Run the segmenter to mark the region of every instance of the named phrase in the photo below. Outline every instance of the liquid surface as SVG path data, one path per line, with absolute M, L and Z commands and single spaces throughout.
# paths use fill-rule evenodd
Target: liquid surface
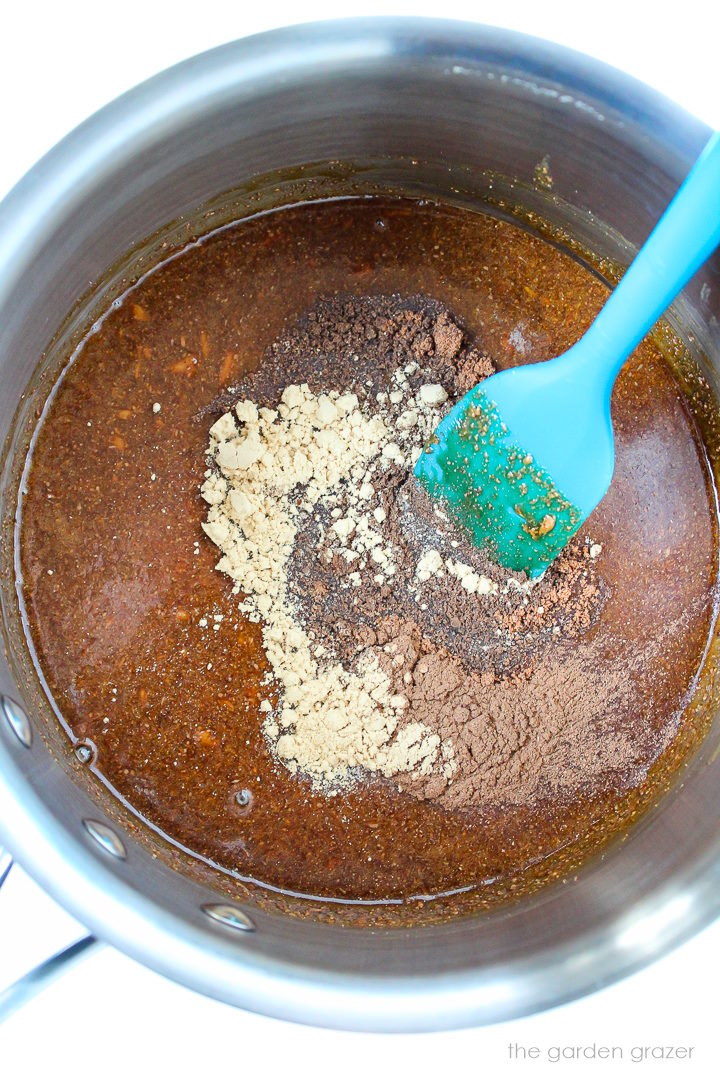
M 587 834 L 589 851 L 609 831 L 632 819 L 637 800 L 606 790 L 483 814 L 445 810 L 378 780 L 328 799 L 272 759 L 258 717 L 266 669 L 258 625 L 225 620 L 211 633 L 198 625 L 208 612 L 229 610 L 232 582 L 213 570 L 218 554 L 201 530 L 206 508 L 200 496 L 210 419 L 201 410 L 221 392 L 259 365 L 268 346 L 322 295 L 398 293 L 433 296 L 457 315 L 479 347 L 502 366 L 524 359 L 543 360 L 566 350 L 588 326 L 608 292 L 592 273 L 553 246 L 505 222 L 470 212 L 404 201 L 374 199 L 311 204 L 246 221 L 191 248 L 147 277 L 89 338 L 61 384 L 37 439 L 22 518 L 23 590 L 35 649 L 52 694 L 75 737 L 95 742 L 98 769 L 137 811 L 177 841 L 234 872 L 299 893 L 350 900 L 425 897 L 484 883 L 489 896 L 499 881 L 511 884 L 555 850 Z M 716 523 L 703 450 L 675 379 L 658 350 L 646 341 L 622 371 L 612 400 L 618 465 L 610 492 L 587 522 L 587 532 L 603 549 L 601 572 L 609 592 L 598 626 L 585 639 L 601 666 L 615 647 L 653 656 L 640 670 L 628 707 L 637 719 L 638 756 L 649 766 L 657 753 L 653 732 L 681 713 L 694 686 L 711 629 L 716 562 Z

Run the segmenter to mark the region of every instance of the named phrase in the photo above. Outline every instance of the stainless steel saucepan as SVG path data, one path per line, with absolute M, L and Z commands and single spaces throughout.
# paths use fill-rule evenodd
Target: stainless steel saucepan
M 661 805 L 637 824 L 628 839 L 588 865 L 575 879 L 549 887 L 526 902 L 453 923 L 410 930 L 349 929 L 263 910 L 249 899 L 231 903 L 216 877 L 193 875 L 153 850 L 130 820 L 117 819 L 98 785 L 91 783 L 49 710 L 21 642 L 13 583 L 14 487 L 59 343 L 71 342 L 101 290 L 119 286 L 125 254 L 171 222 L 180 230 L 183 219 L 224 191 L 251 189 L 253 178 L 322 162 L 368 162 L 367 182 L 470 203 L 495 192 L 497 202 L 518 202 L 568 227 L 603 255 L 628 263 L 709 135 L 708 129 L 651 90 L 606 66 L 544 42 L 476 25 L 417 20 L 362 20 L 282 30 L 230 44 L 181 64 L 126 94 L 74 131 L 32 170 L 0 206 L 0 443 L 5 443 L 0 492 L 4 650 L 0 659 L 0 836 L 19 863 L 93 933 L 159 972 L 218 999 L 277 1017 L 336 1027 L 389 1031 L 428 1030 L 499 1021 L 557 1004 L 620 978 L 664 953 L 706 925 L 720 911 L 720 759 L 715 728 Z M 678 301 L 673 314 L 716 385 L 720 366 L 720 262 L 716 256 Z M 551 193 L 532 178 L 545 157 L 554 181 Z

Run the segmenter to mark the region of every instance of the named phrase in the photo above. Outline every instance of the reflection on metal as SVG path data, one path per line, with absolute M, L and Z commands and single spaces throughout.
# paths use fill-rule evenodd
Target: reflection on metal
M 32 970 L 5 989 L 0 991 L 0 1025 L 76 962 L 100 944 L 94 937 L 88 936 L 75 942 L 67 948 L 53 956 Z
M 231 929 L 246 932 L 251 932 L 255 930 L 255 926 L 251 919 L 240 909 L 234 905 L 223 903 L 203 905 L 202 910 L 212 919 Z
M 12 855 L 0 846 L 0 887 L 2 886 L 8 875 L 13 864 Z
M 75 942 L 60 952 L 54 955 L 30 971 L 6 988 L 0 991 L 0 1025 L 21 1007 L 34 997 L 76 961 L 87 954 L 88 950 L 99 944 L 93 936 L 88 936 Z M 6 879 L 13 864 L 12 856 L 0 846 L 0 888 Z
M 111 827 L 101 822 L 90 819 L 84 819 L 83 824 L 92 839 L 107 853 L 119 859 L 126 859 L 127 855 L 126 849 L 124 844 Z
M 1 696 L 0 701 L 2 713 L 7 723 L 18 739 L 26 748 L 30 748 L 32 743 L 32 729 L 28 717 L 22 708 L 16 703 L 6 696 Z
M 694 903 L 692 895 L 687 892 L 682 892 L 674 896 L 670 896 L 659 908 L 647 912 L 640 916 L 633 912 L 624 921 L 626 925 L 621 925 L 616 940 L 617 949 L 634 952 L 645 951 L 650 955 L 654 955 L 660 943 L 664 943 L 675 927 L 686 921 Z

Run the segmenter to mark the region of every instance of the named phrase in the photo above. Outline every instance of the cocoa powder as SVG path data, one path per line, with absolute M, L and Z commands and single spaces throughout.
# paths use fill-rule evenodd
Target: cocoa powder
M 538 652 L 527 667 L 498 679 L 488 673 L 469 672 L 453 655 L 435 645 L 411 622 L 389 619 L 378 629 L 377 642 L 383 658 L 379 663 L 409 699 L 411 713 L 418 722 L 432 723 L 444 743 L 452 743 L 456 770 L 450 780 L 438 773 L 404 783 L 405 790 L 454 810 L 471 806 L 488 808 L 511 804 L 528 804 L 552 796 L 566 798 L 597 788 L 597 783 L 622 787 L 637 781 L 642 755 L 632 729 L 613 730 L 611 717 L 621 710 L 630 689 L 630 671 L 617 666 L 600 673 L 589 667 L 589 651 L 580 644 L 554 646 Z

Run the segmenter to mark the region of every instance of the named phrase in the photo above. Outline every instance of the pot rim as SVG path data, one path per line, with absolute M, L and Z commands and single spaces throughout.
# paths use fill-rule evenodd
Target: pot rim
M 602 937 L 587 934 L 526 965 L 421 978 L 340 975 L 270 960 L 238 949 L 230 931 L 225 949 L 217 934 L 175 916 L 116 877 L 78 838 L 67 833 L 40 799 L 21 769 L 17 748 L 0 739 L 0 835 L 27 872 L 54 898 L 98 936 L 158 972 L 203 993 L 276 1018 L 356 1030 L 388 1031 L 439 1030 L 505 1020 L 563 1003 L 610 984 L 681 944 L 713 920 L 720 910 L 720 862 L 716 857 L 694 871 L 703 876 L 692 903 L 678 907 L 678 882 L 652 895 L 631 913 L 635 935 L 621 951 L 616 946 L 628 920 L 617 916 Z M 208 103 L 244 85 L 250 95 L 288 73 L 308 75 L 325 61 L 376 59 L 410 52 L 419 56 L 435 49 L 517 69 L 543 82 L 561 82 L 581 98 L 586 94 L 620 113 L 632 110 L 632 117 L 670 141 L 678 155 L 691 158 L 710 132 L 705 125 L 653 89 L 602 62 L 544 40 L 476 23 L 407 17 L 350 19 L 292 26 L 241 39 L 190 58 L 149 79 L 101 109 L 64 138 L 25 175 L 0 204 L 0 304 L 51 218 L 59 221 L 82 196 L 84 182 L 108 165 L 115 149 L 157 138 L 165 126 L 194 118 Z

